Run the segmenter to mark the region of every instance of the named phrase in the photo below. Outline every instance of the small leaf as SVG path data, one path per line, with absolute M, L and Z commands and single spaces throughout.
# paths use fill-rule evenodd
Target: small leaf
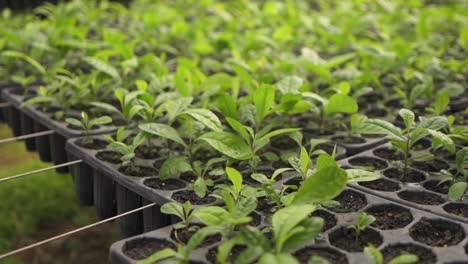
M 221 111 L 225 117 L 229 117 L 238 120 L 240 119 L 240 115 L 238 111 L 236 102 L 235 101 L 232 96 L 231 96 L 227 93 L 221 93 L 221 94 L 218 99 L 218 106 Z
M 451 153 L 455 153 L 456 149 L 455 143 L 453 141 L 449 136 L 439 131 L 431 130 L 433 129 L 428 129 L 428 131 L 431 135 L 436 141 L 437 142 L 441 144 Z
M 227 222 L 231 219 L 231 216 L 228 211 L 220 207 L 214 206 L 208 206 L 206 207 L 202 207 L 194 211 L 194 216 L 198 218 L 201 222 L 208 226 L 217 226 L 222 225 Z
M 180 173 L 184 172 L 189 171 L 192 169 L 186 157 L 184 156 L 176 156 L 165 160 L 160 169 L 160 176 L 161 180 L 166 180 L 170 178 L 176 178 Z
M 193 188 L 198 197 L 202 198 L 206 196 L 207 189 L 207 185 L 204 179 L 205 178 L 200 177 L 199 176 L 195 182 L 194 181 Z
M 281 93 L 284 94 L 290 93 L 295 94 L 299 92 L 299 88 L 302 86 L 303 82 L 302 78 L 301 78 L 297 76 L 287 76 L 278 82 L 276 85 Z
M 73 118 L 66 118 L 65 121 L 66 122 L 72 125 L 77 127 L 84 128 L 83 124 L 80 120 Z
M 448 196 L 450 200 L 458 200 L 462 198 L 466 191 L 468 187 L 468 183 L 464 182 L 458 182 L 454 184 L 449 188 Z
M 180 204 L 176 202 L 169 202 L 161 206 L 160 211 L 165 214 L 169 214 L 177 216 L 182 220 L 184 220 L 185 217 L 184 210 L 181 204 Z
M 374 172 L 358 169 L 347 169 L 346 172 L 348 178 L 348 182 L 360 182 L 373 181 L 383 177 L 379 174 Z
M 214 131 L 221 131 L 222 129 L 222 125 L 219 119 L 214 113 L 209 110 L 205 109 L 190 109 L 184 112 L 189 115 L 201 123 L 205 126 Z
M 168 125 L 160 123 L 146 123 L 148 124 L 143 124 L 139 125 L 139 129 L 140 129 L 145 132 L 165 138 L 169 139 L 178 143 L 186 147 L 186 145 L 182 138 L 180 137 L 178 132 L 175 129 Z
M 253 95 L 253 101 L 255 106 L 257 118 L 257 122 L 261 123 L 265 117 L 269 114 L 269 112 L 273 105 L 275 98 L 275 90 L 273 86 L 267 85 L 261 85 L 260 87 L 256 89 Z
M 356 101 L 351 97 L 345 94 L 335 94 L 330 97 L 330 98 L 324 109 L 325 114 L 340 113 L 354 113 L 358 111 L 358 105 Z
M 420 258 L 416 255 L 410 254 L 405 254 L 398 256 L 391 260 L 388 264 L 414 264 L 418 263 L 419 259 Z
M 251 158 L 253 154 L 249 146 L 239 137 L 231 133 L 220 131 L 215 131 L 204 134 L 197 139 L 202 140 L 210 144 L 214 148 L 220 152 L 232 158 L 239 160 L 246 160 Z
M 373 245 L 371 244 L 368 245 L 370 246 L 365 247 L 364 252 L 365 255 L 371 260 L 373 264 L 383 264 L 383 257 L 379 250 Z
M 434 104 L 434 108 L 435 114 L 440 115 L 446 110 L 450 102 L 450 97 L 447 91 L 442 91 L 437 94 Z
M 112 122 L 112 118 L 108 116 L 102 116 L 91 120 L 88 125 L 90 129 L 94 127 L 95 126 L 99 125 L 103 125 L 108 124 Z
M 242 187 L 242 182 L 243 178 L 239 171 L 238 171 L 235 169 L 230 167 L 226 167 L 226 173 L 228 177 L 233 185 L 234 189 L 236 192 L 236 194 L 239 194 Z
M 176 256 L 177 252 L 170 248 L 165 248 L 153 254 L 149 257 L 145 259 L 141 260 L 138 261 L 137 264 L 151 264 L 159 262 L 164 259 L 165 259 Z
M 407 109 L 400 109 L 399 114 L 402 118 L 405 124 L 406 128 L 411 128 L 414 124 L 415 116 L 413 112 Z
M 431 117 L 427 118 L 421 117 L 419 127 L 425 128 L 428 129 L 436 130 L 436 131 L 440 130 L 448 125 L 448 121 L 446 117 L 438 116 L 434 116 L 436 117 Z
M 120 79 L 120 76 L 117 70 L 111 65 L 97 58 L 93 57 L 85 57 L 83 60 L 92 66 L 96 69 L 116 79 Z

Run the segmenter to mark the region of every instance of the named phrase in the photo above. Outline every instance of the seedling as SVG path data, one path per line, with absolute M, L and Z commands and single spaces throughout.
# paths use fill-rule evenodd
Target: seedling
M 111 142 L 107 147 L 108 149 L 113 150 L 118 152 L 122 155 L 120 158 L 122 162 L 122 165 L 130 165 L 133 170 L 138 171 L 138 169 L 132 162 L 135 156 L 135 152 L 138 147 L 145 141 L 144 134 L 140 133 L 134 137 L 130 144 L 124 143 L 125 139 L 132 133 L 128 129 L 122 128 L 117 132 L 117 135 L 115 139 L 109 136 L 103 136 Z
M 193 217 L 192 205 L 190 201 L 186 201 L 184 205 L 181 204 L 176 202 L 170 202 L 165 204 L 161 206 L 160 211 L 165 214 L 175 215 L 176 216 L 182 220 L 182 222 L 176 224 L 173 226 L 177 229 L 189 229 L 194 216 Z
M 440 180 L 439 185 L 445 182 L 450 181 L 451 185 L 449 189 L 448 194 L 449 199 L 454 200 L 459 200 L 463 198 L 467 194 L 468 190 L 468 147 L 459 150 L 456 154 L 456 171 L 453 175 L 451 172 L 444 170 L 440 173 L 445 177 Z
M 384 260 L 382 254 L 374 245 L 370 244 L 364 249 L 364 253 L 373 264 L 384 264 Z M 396 257 L 389 261 L 388 264 L 407 264 L 418 263 L 419 259 L 417 255 L 411 254 L 403 254 L 401 255 Z
M 348 227 L 349 229 L 353 229 L 355 233 L 356 241 L 358 240 L 361 233 L 366 230 L 368 226 L 370 226 L 374 221 L 375 223 L 376 219 L 375 217 L 364 212 L 363 212 L 361 213 L 360 213 L 356 224 L 349 225 Z
M 93 102 L 90 104 L 107 111 L 110 113 L 116 114 L 125 120 L 128 125 L 131 125 L 134 118 L 141 111 L 143 107 L 138 103 L 136 99 L 143 92 L 137 91 L 129 92 L 123 89 L 117 89 L 114 93 L 115 97 L 117 98 L 120 105 L 120 110 L 114 106 L 108 103 L 100 102 Z
M 418 141 L 428 136 L 432 137 L 434 147 L 442 146 L 452 153 L 455 152 L 455 145 L 452 139 L 446 134 L 440 131 L 448 125 L 447 118 L 441 116 L 427 117 L 429 118 L 420 117 L 420 122 L 415 123 L 415 116 L 413 112 L 407 109 L 401 109 L 399 113 L 404 122 L 405 128 L 401 129 L 384 120 L 376 119 L 369 119 L 364 116 L 353 116 L 352 125 L 354 132 L 364 134 L 384 134 L 391 143 L 394 148 L 404 154 L 403 165 L 400 166 L 402 173 L 402 177 L 406 176 L 408 172 L 408 167 L 412 160 L 425 161 L 433 159 L 433 155 L 429 153 L 424 153 L 418 156 L 412 155 L 412 150 Z
M 95 127 L 102 125 L 108 124 L 112 122 L 112 118 L 108 116 L 102 116 L 97 118 L 91 119 L 89 119 L 89 115 L 85 112 L 81 112 L 81 120 L 79 120 L 75 118 L 66 118 L 65 121 L 70 124 L 76 127 L 83 129 L 85 134 L 84 135 L 84 142 L 88 143 L 92 143 L 92 139 L 90 137 L 90 131 Z

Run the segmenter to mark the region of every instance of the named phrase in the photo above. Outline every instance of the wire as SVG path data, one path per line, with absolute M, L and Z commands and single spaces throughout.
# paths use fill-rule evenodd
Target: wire
M 35 133 L 24 135 L 16 137 L 9 138 L 0 140 L 0 144 L 16 141 L 25 139 L 37 137 L 47 135 L 52 134 L 55 132 L 52 130 L 46 130 L 48 131 L 43 131 Z
M 83 161 L 81 160 L 74 160 L 76 161 L 72 161 L 65 163 L 44 168 L 36 170 L 23 173 L 8 177 L 0 179 L 0 183 L 26 176 L 35 174 L 46 171 L 58 168 L 69 166 L 75 164 L 81 163 Z
M 80 228 L 64 233 L 36 243 L 30 245 L 22 248 L 17 249 L 13 251 L 0 255 L 0 259 L 2 259 L 19 253 L 39 246 L 71 235 L 82 231 L 99 225 L 116 219 L 136 212 L 153 206 L 157 204 L 156 203 L 152 203 L 124 213 L 105 219 L 100 221 Z

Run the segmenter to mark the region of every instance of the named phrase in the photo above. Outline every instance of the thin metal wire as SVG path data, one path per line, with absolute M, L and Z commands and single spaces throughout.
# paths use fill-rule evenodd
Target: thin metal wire
M 48 167 L 32 171 L 27 172 L 12 176 L 0 179 L 0 183 L 15 179 L 26 176 L 35 174 L 46 171 L 58 168 L 69 166 L 75 164 L 81 163 L 83 161 L 81 160 L 74 160 L 76 161 L 72 161 L 61 164 Z
M 16 137 L 9 138 L 0 140 L 0 144 L 16 141 L 25 139 L 37 137 L 47 135 L 52 134 L 55 132 L 52 130 L 46 130 L 48 131 L 43 131 L 30 134 L 20 136 Z
M 79 232 L 99 225 L 116 219 L 136 212 L 153 206 L 157 204 L 156 203 L 152 203 L 124 213 L 108 218 L 92 224 L 73 230 L 47 239 L 13 251 L 0 255 L 0 259 L 2 259 L 19 253 L 42 245 L 51 242 L 71 235 Z
M 8 107 L 12 105 L 10 102 L 3 102 L 5 103 L 0 103 L 0 108 Z

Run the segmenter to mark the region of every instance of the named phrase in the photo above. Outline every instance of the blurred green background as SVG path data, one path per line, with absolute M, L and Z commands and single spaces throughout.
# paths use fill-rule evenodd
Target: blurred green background
M 7 252 L 97 221 L 94 208 L 84 208 L 79 206 L 74 191 L 72 179 L 69 174 L 60 174 L 51 171 L 6 182 L 0 184 L 0 255 Z M 30 263 L 34 264 L 41 263 L 107 263 L 108 251 L 110 244 L 119 239 L 120 235 L 118 231 L 117 222 L 105 224 L 28 251 L 6 260 L 0 260 L 0 263 Z M 53 165 L 39 161 L 37 153 L 27 152 L 22 142 L 0 144 L 0 178 Z M 11 130 L 4 124 L 0 124 L 0 139 L 8 138 L 12 136 Z

